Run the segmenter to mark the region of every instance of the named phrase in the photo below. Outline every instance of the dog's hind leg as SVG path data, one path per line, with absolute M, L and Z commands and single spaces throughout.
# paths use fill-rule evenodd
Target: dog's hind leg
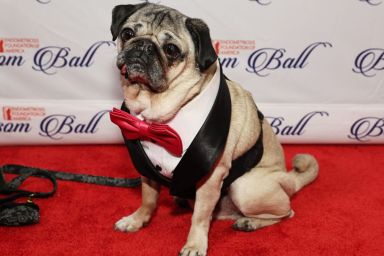
M 293 162 L 293 170 L 289 172 L 281 171 L 273 171 L 273 169 L 263 168 L 256 168 L 245 174 L 233 183 L 230 188 L 230 196 L 235 206 L 239 209 L 243 216 L 237 219 L 232 228 L 243 231 L 251 231 L 277 223 L 284 219 L 293 217 L 293 212 L 290 206 L 290 197 L 303 187 L 311 182 L 317 177 L 318 171 L 318 164 L 313 156 L 306 154 L 299 154 L 294 157 Z
M 257 198 L 256 197 L 252 200 L 236 201 L 237 206 L 240 210 L 243 216 L 236 220 L 232 227 L 236 230 L 243 231 L 251 231 L 275 224 L 287 218 L 293 217 L 294 213 L 290 206 L 290 200 L 289 196 L 279 183 L 276 183 L 276 188 L 274 192 L 268 191 L 271 193 L 260 194 L 261 197 Z
M 248 232 L 253 231 L 257 229 L 277 223 L 286 218 L 293 217 L 294 214 L 292 210 L 285 216 L 267 215 L 266 214 L 255 217 L 245 217 L 236 207 L 233 203 L 229 196 L 224 196 L 220 201 L 215 211 L 214 218 L 219 219 L 224 219 L 228 220 L 229 219 L 236 220 L 232 227 L 236 230 Z
M 229 194 L 234 204 L 238 209 L 242 216 L 238 218 L 233 226 L 234 230 L 251 231 L 280 222 L 283 219 L 293 216 L 293 212 L 290 205 L 290 195 L 295 192 L 295 180 L 288 176 L 285 171 L 275 171 L 265 168 L 255 168 L 237 179 L 230 187 Z

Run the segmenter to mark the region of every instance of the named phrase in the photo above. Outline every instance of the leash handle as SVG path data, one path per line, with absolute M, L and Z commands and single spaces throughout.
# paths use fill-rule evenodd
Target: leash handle
M 119 178 L 103 176 L 99 176 L 86 174 L 81 174 L 50 170 L 19 165 L 14 165 L 10 164 L 0 167 L 0 172 L 3 171 L 4 173 L 24 175 L 28 175 L 31 171 L 36 176 L 46 177 L 52 180 L 53 178 L 61 180 L 72 181 L 92 184 L 108 186 L 121 187 L 138 187 L 141 183 L 141 178 Z M 0 179 L 0 185 L 1 183 L 1 177 Z
M 22 197 L 37 198 L 46 198 L 52 196 L 56 192 L 57 188 L 56 177 L 50 173 L 40 169 L 36 168 L 31 168 L 23 166 L 13 165 L 6 165 L 1 167 L 0 168 L 0 193 L 8 195 L 13 194 L 11 195 L 0 199 L 0 204 L 13 201 L 17 199 Z M 48 179 L 52 183 L 52 187 L 51 191 L 47 192 L 40 192 L 30 191 L 18 189 L 26 179 L 31 176 L 40 177 Z M 4 178 L 3 173 L 8 173 L 17 174 L 21 175 L 16 177 L 7 183 Z

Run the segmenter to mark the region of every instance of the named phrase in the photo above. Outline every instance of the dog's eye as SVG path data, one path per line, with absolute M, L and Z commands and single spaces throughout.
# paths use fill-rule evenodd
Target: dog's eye
M 176 45 L 172 44 L 167 44 L 163 47 L 165 54 L 166 54 L 168 58 L 173 59 L 173 60 L 178 58 L 180 55 L 180 50 Z
M 135 32 L 130 28 L 126 28 L 122 31 L 120 36 L 122 41 L 125 42 L 129 40 L 135 36 Z

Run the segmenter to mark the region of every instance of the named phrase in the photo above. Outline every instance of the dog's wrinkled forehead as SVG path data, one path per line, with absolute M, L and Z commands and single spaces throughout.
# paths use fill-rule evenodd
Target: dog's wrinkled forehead
M 154 35 L 158 34 L 162 31 L 166 30 L 171 32 L 175 35 L 186 32 L 181 30 L 185 28 L 185 21 L 188 17 L 176 10 L 165 6 L 154 4 L 147 4 L 135 5 L 131 8 L 119 8 L 120 15 L 117 15 L 121 17 L 120 24 L 114 24 L 115 28 L 118 26 L 118 28 L 116 29 L 114 37 L 118 35 L 124 27 L 128 27 L 132 28 L 136 33 L 138 32 L 141 34 Z
M 159 30 L 163 30 L 166 29 L 171 31 L 179 28 L 184 27 L 184 22 L 187 17 L 178 11 L 174 9 L 167 7 L 159 5 L 152 5 L 148 4 L 140 9 L 129 17 L 125 23 L 126 24 L 136 24 L 137 27 L 140 27 L 141 25 L 146 26 L 147 29 L 155 32 Z M 179 32 L 178 30 L 174 32 Z

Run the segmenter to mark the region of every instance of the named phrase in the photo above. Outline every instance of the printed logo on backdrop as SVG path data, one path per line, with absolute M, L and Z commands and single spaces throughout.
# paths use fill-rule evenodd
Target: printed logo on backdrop
M 220 57 L 219 60 L 223 68 L 230 68 L 232 69 L 235 68 L 239 65 L 239 56 L 242 52 L 247 51 L 252 51 L 255 49 L 256 45 L 255 40 L 227 40 L 217 39 L 212 42 L 216 52 Z
M 353 72 L 360 74 L 361 74 L 366 77 L 372 77 L 376 75 L 378 71 L 384 70 L 384 49 L 382 48 L 371 48 L 363 51 L 358 54 L 355 60 L 354 65 Z
M 44 107 L 26 106 L 5 106 L 2 108 L 3 116 L 3 120 L 8 121 L 28 121 L 32 119 L 34 117 L 41 117 L 45 116 L 46 112 L 45 108 Z
M 275 134 L 281 136 L 301 136 L 305 134 L 306 130 L 315 119 L 319 119 L 321 117 L 328 117 L 329 113 L 325 111 L 313 111 L 308 113 L 307 113 L 294 122 L 292 123 L 287 122 L 284 117 L 272 117 L 268 116 L 266 117 L 268 120 Z
M 30 133 L 34 128 L 39 130 L 38 135 L 53 140 L 60 140 L 69 135 L 74 134 L 79 134 L 83 135 L 90 134 L 94 134 L 98 131 L 98 127 L 101 120 L 109 110 L 103 110 L 98 112 L 85 121 L 78 121 L 76 116 L 74 115 L 59 114 L 47 115 L 45 107 L 27 106 L 4 106 L 2 109 L 2 121 L 0 118 L 0 133 Z M 36 121 L 32 119 L 37 119 L 37 122 L 41 125 L 36 125 Z
M 39 135 L 54 140 L 60 140 L 69 135 L 74 134 L 93 134 L 97 132 L 99 123 L 105 114 L 109 112 L 109 110 L 104 110 L 97 113 L 86 122 L 80 122 L 75 119 L 77 119 L 75 115 L 68 115 L 58 114 L 50 115 L 46 117 L 41 121 L 40 126 L 40 130 Z
M 5 121 L 3 122 L 0 121 L 0 133 L 29 133 L 32 129 L 30 122 L 33 118 L 40 118 L 46 115 L 46 111 L 44 107 L 32 106 L 2 106 L 2 119 Z
M 382 0 L 359 0 L 360 2 L 364 2 L 370 5 L 375 6 L 380 5 L 382 2 Z
M 108 46 L 115 46 L 115 43 L 111 41 L 100 41 L 93 44 L 84 52 L 80 54 L 72 53 L 72 49 L 70 47 L 50 46 L 44 47 L 39 49 L 35 54 L 33 60 L 33 64 L 34 64 L 32 68 L 36 71 L 40 71 L 48 75 L 52 75 L 56 74 L 58 69 L 69 68 L 87 68 L 93 65 L 95 60 L 96 53 L 98 52 L 99 48 L 105 45 Z
M 333 47 L 331 43 L 327 42 L 317 42 L 310 44 L 297 53 L 292 55 L 286 48 L 272 48 L 268 47 L 256 49 L 256 45 L 255 40 L 227 40 L 217 39 L 212 42 L 216 51 L 220 57 L 220 62 L 223 67 L 231 69 L 240 68 L 242 65 L 241 60 L 245 60 L 246 58 L 240 58 L 239 55 L 249 54 L 245 70 L 258 76 L 263 77 L 269 76 L 271 73 L 281 69 L 288 69 L 292 70 L 303 69 L 307 67 L 313 59 L 317 57 L 320 53 L 321 49 Z
M 280 69 L 304 69 L 310 62 L 314 55 L 318 55 L 317 52 L 322 48 L 332 47 L 332 44 L 328 42 L 315 42 L 305 47 L 302 51 L 295 55 L 291 54 L 284 48 L 261 48 L 256 50 L 249 56 L 246 71 L 257 75 L 263 77 L 270 75 L 272 71 L 273 72 Z
M 39 48 L 40 44 L 39 39 L 35 38 L 0 38 L 0 66 L 22 66 L 26 61 L 23 56 L 23 55 L 27 50 Z
M 362 142 L 368 142 L 373 138 L 384 136 L 384 118 L 374 117 L 364 117 L 355 121 L 351 127 L 350 131 L 350 135 L 348 135 L 349 140 L 350 139 L 355 140 Z
M 97 52 L 104 46 L 115 46 L 115 43 L 111 41 L 100 41 L 96 42 L 79 54 L 78 49 L 75 54 L 70 47 L 64 46 L 52 46 L 40 47 L 39 39 L 29 38 L 2 38 L 0 41 L 0 66 L 14 66 L 16 67 L 26 65 L 27 61 L 23 54 L 28 49 L 38 49 L 34 54 L 32 69 L 48 75 L 56 74 L 58 69 L 73 68 L 90 68 L 95 62 Z

